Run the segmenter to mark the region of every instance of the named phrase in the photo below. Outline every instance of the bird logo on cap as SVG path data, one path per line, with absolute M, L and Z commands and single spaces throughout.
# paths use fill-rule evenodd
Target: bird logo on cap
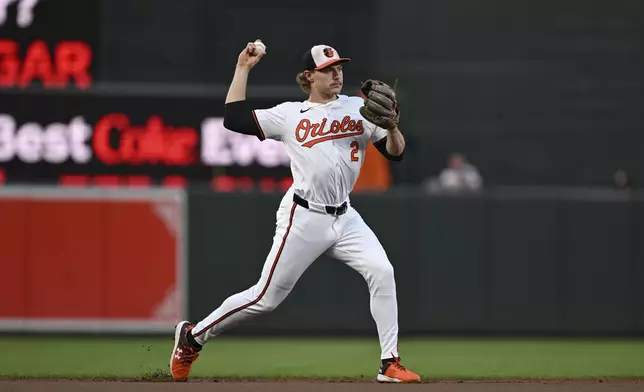
M 332 48 L 328 48 L 328 47 L 324 49 L 323 52 L 327 57 L 332 58 L 334 56 L 334 52 Z

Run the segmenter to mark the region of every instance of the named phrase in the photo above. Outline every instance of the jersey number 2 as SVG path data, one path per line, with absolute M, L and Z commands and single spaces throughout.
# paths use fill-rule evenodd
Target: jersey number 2
M 359 158 L 357 155 L 359 152 L 359 143 L 356 141 L 355 141 L 350 144 L 351 150 L 351 161 L 357 162 L 358 160 L 359 162 Z

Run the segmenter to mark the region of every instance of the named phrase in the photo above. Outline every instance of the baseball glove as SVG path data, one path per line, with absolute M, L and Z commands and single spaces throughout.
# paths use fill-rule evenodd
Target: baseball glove
M 389 130 L 398 126 L 400 114 L 399 108 L 397 103 L 395 90 L 387 84 L 381 81 L 375 80 L 368 80 L 362 83 L 361 90 L 365 97 L 364 105 L 360 107 L 359 111 L 366 120 L 382 128 Z

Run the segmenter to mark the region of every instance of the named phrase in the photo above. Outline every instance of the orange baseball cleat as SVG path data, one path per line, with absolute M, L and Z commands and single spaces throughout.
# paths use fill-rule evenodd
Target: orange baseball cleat
M 181 321 L 176 327 L 174 341 L 174 348 L 171 356 L 170 367 L 172 378 L 176 381 L 187 381 L 192 365 L 199 355 L 199 349 L 192 345 L 187 339 L 187 333 L 193 329 L 195 325 L 187 321 Z
M 387 362 L 382 365 L 377 376 L 377 381 L 384 383 L 407 383 L 420 382 L 420 376 L 402 366 L 398 358 L 393 358 L 392 360 Z

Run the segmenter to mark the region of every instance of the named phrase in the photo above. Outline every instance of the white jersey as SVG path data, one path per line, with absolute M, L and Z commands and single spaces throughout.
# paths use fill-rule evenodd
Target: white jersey
M 348 196 L 357 181 L 364 158 L 367 144 L 376 142 L 387 136 L 387 131 L 365 120 L 358 110 L 364 103 L 362 98 L 339 95 L 338 99 L 325 104 L 312 103 L 307 101 L 299 102 L 285 102 L 268 109 L 259 109 L 252 111 L 262 134 L 258 136 L 263 140 L 267 138 L 282 141 L 290 158 L 294 182 L 292 188 L 298 195 L 311 202 L 328 205 L 337 206 L 348 200 Z

